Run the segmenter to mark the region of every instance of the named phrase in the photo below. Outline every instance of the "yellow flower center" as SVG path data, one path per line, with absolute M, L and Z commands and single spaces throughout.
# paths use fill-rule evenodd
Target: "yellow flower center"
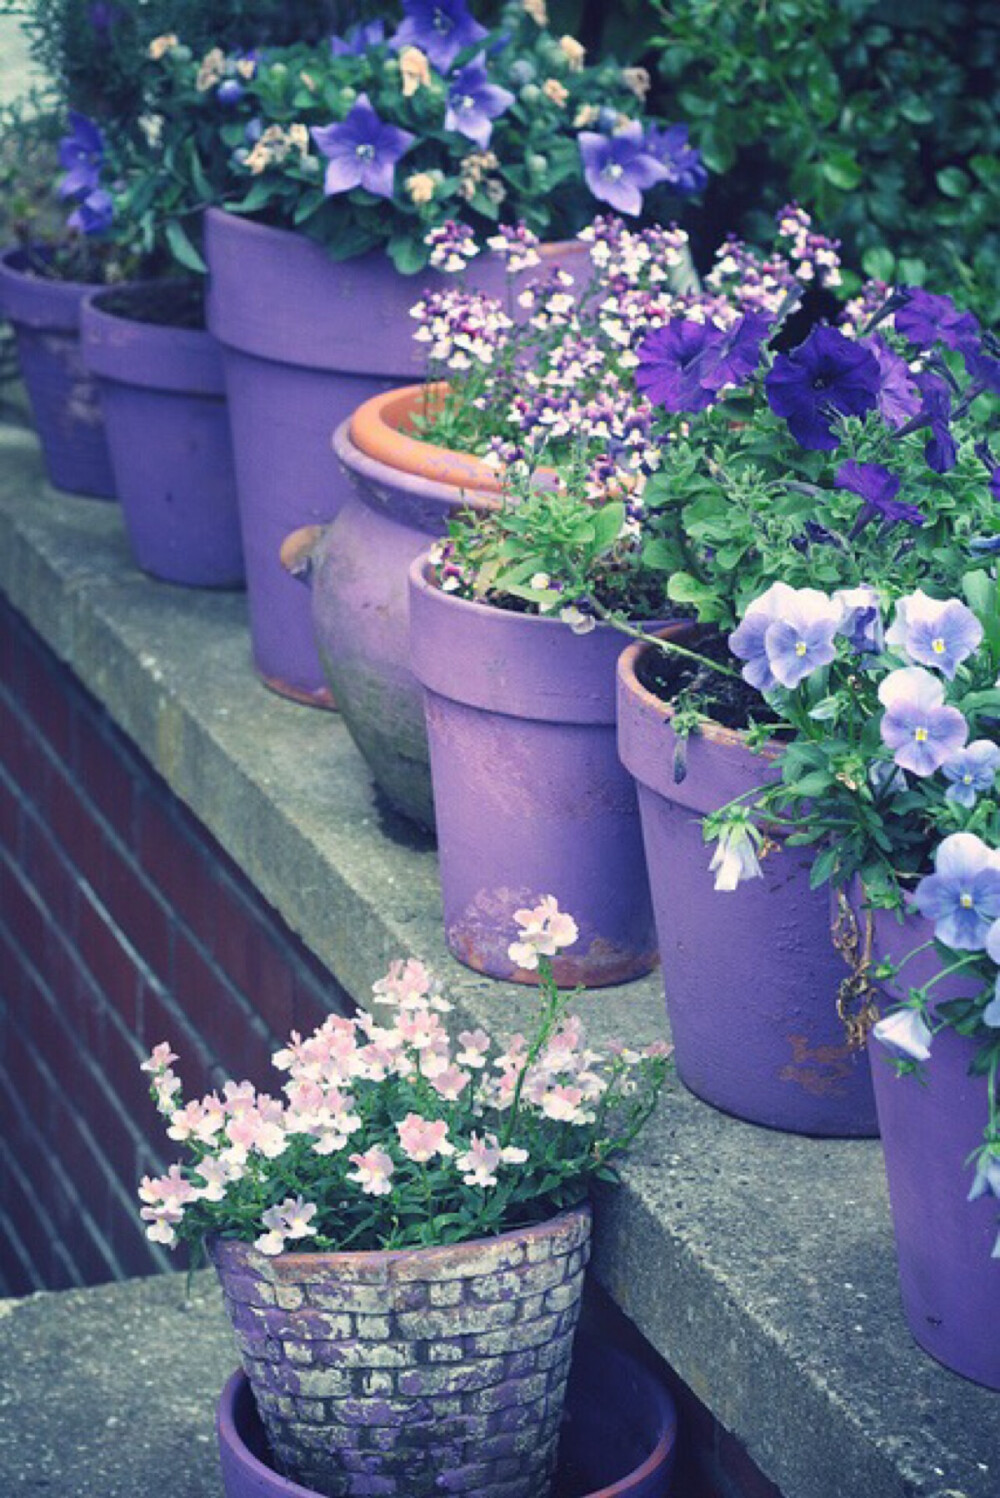
M 970 909 L 973 905 L 973 898 L 968 892 L 963 892 L 960 896 L 960 905 L 965 909 Z
M 928 728 L 919 725 L 914 731 L 914 738 L 917 743 L 922 743 L 926 742 L 929 736 Z
M 944 639 L 940 637 L 937 637 L 931 641 L 931 647 L 933 652 L 940 655 L 945 652 L 946 647 Z
M 795 648 L 795 652 L 797 656 L 801 657 L 805 655 L 807 651 L 807 647 L 806 643 L 802 641 L 797 641 Z

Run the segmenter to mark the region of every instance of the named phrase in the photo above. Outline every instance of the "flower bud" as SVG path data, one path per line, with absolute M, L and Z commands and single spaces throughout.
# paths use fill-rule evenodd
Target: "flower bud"
M 527 83 L 520 91 L 519 96 L 522 103 L 529 106 L 537 104 L 541 96 L 540 90 L 537 84 L 533 83 Z

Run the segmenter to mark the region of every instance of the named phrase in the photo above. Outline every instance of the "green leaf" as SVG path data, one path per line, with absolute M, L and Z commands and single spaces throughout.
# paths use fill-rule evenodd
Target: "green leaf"
M 420 239 L 407 235 L 398 235 L 388 241 L 387 252 L 396 269 L 403 275 L 416 275 L 427 263 L 427 249 Z
M 874 246 L 865 251 L 862 257 L 862 267 L 866 275 L 870 278 L 888 283 L 893 282 L 895 270 L 895 258 L 891 250 L 884 246 Z
M 625 505 L 615 501 L 604 506 L 593 515 L 593 545 L 595 553 L 599 555 L 611 548 L 619 538 L 625 518 Z
M 971 185 L 969 176 L 960 168 L 952 166 L 941 169 L 936 173 L 935 180 L 941 192 L 949 197 L 960 198 L 965 196 Z
M 821 164 L 821 170 L 825 178 L 836 187 L 844 191 L 852 191 L 858 187 L 863 179 L 862 169 L 852 153 L 839 150 L 824 159 Z
M 165 235 L 169 249 L 176 260 L 186 268 L 200 274 L 207 274 L 208 267 L 183 228 L 177 220 L 167 221 Z

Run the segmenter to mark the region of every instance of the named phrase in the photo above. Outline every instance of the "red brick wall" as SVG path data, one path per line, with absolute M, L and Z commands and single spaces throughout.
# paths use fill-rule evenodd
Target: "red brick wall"
M 311 956 L 92 699 L 15 612 L 0 600 L 0 1137 L 0 1295 L 87 1284 L 180 1264 L 143 1237 L 134 1190 L 141 1175 L 173 1158 L 137 1065 L 156 1041 L 170 1039 L 188 1095 L 199 1095 L 226 1075 L 267 1080 L 270 1053 L 292 1027 L 307 1031 L 347 999 L 329 973 Z

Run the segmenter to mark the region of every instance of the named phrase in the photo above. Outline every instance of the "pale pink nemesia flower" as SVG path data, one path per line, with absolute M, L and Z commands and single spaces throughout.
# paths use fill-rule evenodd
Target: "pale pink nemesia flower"
M 395 1168 L 393 1161 L 387 1153 L 376 1146 L 364 1153 L 356 1153 L 350 1156 L 350 1162 L 357 1167 L 355 1171 L 347 1173 L 347 1178 L 359 1184 L 363 1192 L 375 1196 L 389 1194 L 392 1190 L 390 1180 Z
M 411 1112 L 396 1127 L 401 1148 L 408 1158 L 417 1163 L 425 1163 L 436 1155 L 447 1156 L 455 1153 L 455 1146 L 447 1139 L 448 1125 L 444 1120 L 426 1120 L 416 1113 Z

